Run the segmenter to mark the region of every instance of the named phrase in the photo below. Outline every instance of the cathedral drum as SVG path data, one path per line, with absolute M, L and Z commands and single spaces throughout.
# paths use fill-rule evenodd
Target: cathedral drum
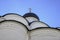
M 25 13 L 27 14 L 23 15 L 24 19 L 25 17 L 29 23 L 33 22 L 34 21 L 39 21 L 39 18 L 36 14 L 32 13 Z

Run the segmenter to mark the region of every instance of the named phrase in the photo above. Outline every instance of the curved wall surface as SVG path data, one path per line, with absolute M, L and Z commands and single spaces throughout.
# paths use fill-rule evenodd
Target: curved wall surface
M 60 30 L 49 28 L 42 28 L 38 29 L 32 30 L 30 35 L 31 39 L 32 40 L 60 40 Z
M 2 17 L 0 17 L 0 18 L 0 22 L 4 20 L 6 19 Z
M 14 21 L 10 21 L 12 20 L 8 21 L 4 21 L 0 22 L 0 40 L 28 40 L 28 36 L 26 26 L 21 23 Z
M 39 20 L 33 17 L 26 17 L 26 20 L 30 23 L 34 21 L 39 21 Z
M 60 28 L 52 28 L 47 24 L 39 20 L 38 16 L 36 14 L 32 13 L 25 14 L 24 16 L 21 16 L 17 14 L 11 13 L 7 14 L 6 14 L 2 16 L 0 16 L 0 40 L 60 40 Z
M 30 25 L 30 28 L 33 29 L 41 27 L 49 27 L 47 24 L 41 21 L 34 21 L 36 22 L 32 22 Z
M 15 20 L 20 22 L 26 25 L 27 27 L 28 25 L 28 23 L 26 19 L 21 16 L 17 14 L 9 13 L 11 14 L 5 14 L 3 17 L 7 20 Z

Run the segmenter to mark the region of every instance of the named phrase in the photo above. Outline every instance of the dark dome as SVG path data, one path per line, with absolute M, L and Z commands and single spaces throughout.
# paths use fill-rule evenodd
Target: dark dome
M 23 15 L 24 18 L 29 17 L 34 17 L 38 19 L 39 21 L 39 18 L 36 14 L 32 13 L 25 13 L 27 14 Z

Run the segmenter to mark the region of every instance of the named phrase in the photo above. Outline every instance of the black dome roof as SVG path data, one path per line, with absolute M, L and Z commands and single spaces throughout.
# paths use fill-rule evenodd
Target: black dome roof
M 36 14 L 32 13 L 25 13 L 27 14 L 23 15 L 24 18 L 29 17 L 34 17 L 38 19 L 39 21 L 39 18 Z

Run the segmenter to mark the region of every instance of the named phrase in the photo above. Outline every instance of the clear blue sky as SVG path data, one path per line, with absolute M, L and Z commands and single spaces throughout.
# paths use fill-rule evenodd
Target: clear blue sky
M 49 26 L 54 27 L 60 27 L 60 0 L 0 0 L 0 14 L 1 16 L 7 13 L 16 13 L 22 15 L 23 15 L 28 12 L 30 11 L 27 9 L 32 8 L 32 12 L 33 12 L 39 16 L 40 20 L 48 24 Z

